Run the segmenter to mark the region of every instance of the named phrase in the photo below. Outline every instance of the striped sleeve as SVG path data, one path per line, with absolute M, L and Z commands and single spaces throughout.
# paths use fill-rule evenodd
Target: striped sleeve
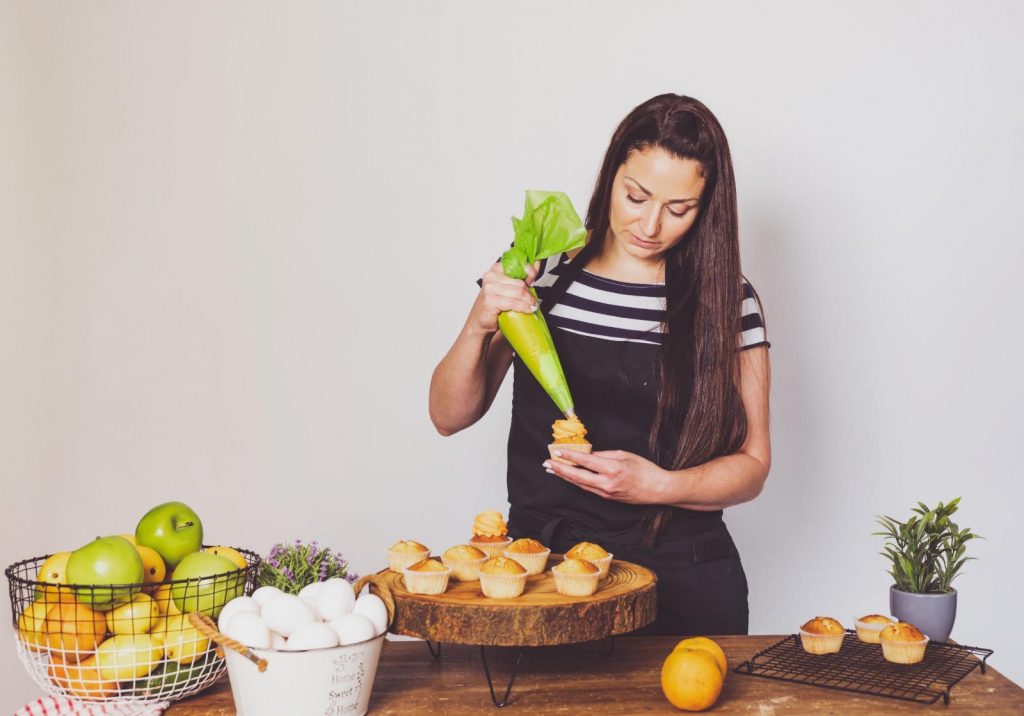
M 770 343 L 767 339 L 763 310 L 759 298 L 751 284 L 744 277 L 743 282 L 743 295 L 741 319 L 740 350 L 745 350 L 761 346 L 770 347 Z

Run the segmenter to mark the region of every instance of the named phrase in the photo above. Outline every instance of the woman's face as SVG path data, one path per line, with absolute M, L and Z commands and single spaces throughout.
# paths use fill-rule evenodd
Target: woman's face
M 679 158 L 658 147 L 651 148 L 633 152 L 618 169 L 613 182 L 609 216 L 609 239 L 621 250 L 630 255 L 643 260 L 660 260 L 664 253 L 680 242 L 696 220 L 702 191 L 705 183 L 699 162 Z

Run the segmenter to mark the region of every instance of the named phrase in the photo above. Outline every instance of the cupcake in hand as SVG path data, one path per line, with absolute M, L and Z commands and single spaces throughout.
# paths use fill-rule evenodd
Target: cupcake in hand
M 589 454 L 592 450 L 592 444 L 584 438 L 588 432 L 577 416 L 574 415 L 567 419 L 556 420 L 552 425 L 553 441 L 549 446 L 549 453 L 552 460 L 572 466 L 577 466 L 575 462 L 556 454 L 566 449 Z

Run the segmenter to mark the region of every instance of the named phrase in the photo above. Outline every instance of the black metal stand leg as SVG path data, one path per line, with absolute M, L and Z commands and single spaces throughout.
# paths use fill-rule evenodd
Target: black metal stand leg
M 492 680 L 486 657 L 485 647 L 480 646 L 481 656 L 493 704 L 498 708 L 502 708 L 509 703 L 509 696 L 516 677 L 518 668 L 523 655 L 523 651 L 519 649 L 514 663 L 512 673 L 506 688 L 503 699 L 499 702 L 495 694 Z
M 610 656 L 614 652 L 615 642 L 615 636 L 605 638 L 602 642 L 602 651 L 605 656 Z
M 441 642 L 437 642 L 436 651 L 430 640 L 426 640 L 426 644 L 432 656 L 435 660 L 439 658 L 441 653 Z

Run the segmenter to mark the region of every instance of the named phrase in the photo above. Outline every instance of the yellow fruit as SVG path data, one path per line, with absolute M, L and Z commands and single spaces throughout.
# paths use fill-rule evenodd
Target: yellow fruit
M 66 567 L 72 552 L 58 552 L 47 558 L 40 567 L 37 573 L 36 581 L 56 585 L 66 584 Z M 54 602 L 60 601 L 63 596 L 72 594 L 69 590 L 56 587 L 47 587 L 41 586 L 36 588 L 36 599 Z
M 102 640 L 106 632 L 106 620 L 104 615 L 78 603 L 60 603 L 50 607 L 45 619 L 45 626 L 48 647 L 58 654 L 58 658 L 70 663 L 78 662 L 91 654 Z
M 661 672 L 661 686 L 666 698 L 677 708 L 688 711 L 702 711 L 714 705 L 720 694 L 723 684 L 723 676 L 718 662 L 711 652 L 704 649 L 676 648 L 669 655 L 663 664 Z
M 122 533 L 117 535 L 129 541 L 132 545 L 137 546 L 136 538 L 134 533 Z
M 676 645 L 675 649 L 702 649 L 712 654 L 718 663 L 724 679 L 728 671 L 728 663 L 725 653 L 717 643 L 711 639 L 706 637 L 693 637 L 682 640 Z
M 118 694 L 118 682 L 103 679 L 100 672 L 95 663 L 95 657 L 91 657 L 79 664 L 70 664 L 52 660 L 48 668 L 48 674 L 53 682 L 65 691 L 67 695 L 82 698 L 100 698 L 112 696 Z
M 210 639 L 198 632 L 185 615 L 174 615 L 166 618 L 160 626 L 160 631 L 154 631 L 153 636 L 164 648 L 166 658 L 184 665 L 190 664 L 209 650 L 210 646 Z
M 171 591 L 172 584 L 163 584 L 156 589 L 152 595 L 155 603 L 161 614 L 167 616 L 181 613 L 174 602 Z
M 46 615 L 53 605 L 44 602 L 36 601 L 26 607 L 18 619 L 18 635 L 21 641 L 32 651 L 45 651 L 48 646 L 45 624 Z
M 163 658 L 163 647 L 147 633 L 139 635 L 115 635 L 103 641 L 96 650 L 94 660 L 103 681 L 128 681 L 146 676 L 157 667 Z
M 144 571 L 144 582 L 148 585 L 160 583 L 164 580 L 166 573 L 166 566 L 160 555 L 152 548 L 142 545 L 135 544 L 135 548 L 142 560 Z
M 154 600 L 147 594 L 140 592 L 133 596 L 131 601 L 114 609 L 106 614 L 107 629 L 114 634 L 141 634 L 150 632 L 160 617 L 160 613 Z
M 216 546 L 207 548 L 201 551 L 209 552 L 226 558 L 234 564 L 240 569 L 244 569 L 248 566 L 245 557 L 237 550 L 231 547 L 223 546 Z

